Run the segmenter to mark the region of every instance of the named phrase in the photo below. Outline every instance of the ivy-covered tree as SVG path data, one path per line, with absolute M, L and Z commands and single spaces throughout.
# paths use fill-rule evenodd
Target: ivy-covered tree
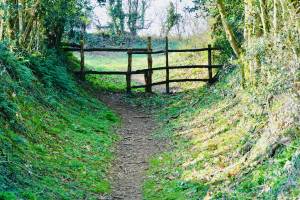
M 222 60 L 224 61 L 229 59 L 233 55 L 238 56 L 241 47 L 244 40 L 244 0 L 223 0 L 219 1 L 207 0 L 194 0 L 194 7 L 190 8 L 190 11 L 196 13 L 196 17 L 207 14 L 209 18 L 210 17 L 214 19 L 211 25 L 212 35 L 214 41 L 214 45 L 217 46 L 222 47 L 224 53 Z
M 111 25 L 111 27 L 113 34 L 117 35 L 121 35 L 124 33 L 125 29 L 125 14 L 123 10 L 123 1 L 121 0 L 109 0 L 109 16 L 110 16 L 112 21 L 110 27 Z
M 147 26 L 145 22 L 145 18 L 146 12 L 149 6 L 150 1 L 144 0 L 128 0 L 128 11 L 126 15 L 127 15 L 127 24 L 129 29 L 132 36 L 136 36 L 139 30 L 146 29 L 147 27 Z
M 147 9 L 148 9 L 151 1 L 147 0 L 128 0 L 124 1 L 120 0 L 107 0 L 109 1 L 102 0 L 98 0 L 98 1 L 102 6 L 105 2 L 108 6 L 108 14 L 111 18 L 111 22 L 110 26 L 113 34 L 116 35 L 124 35 L 126 28 L 134 38 L 137 35 L 138 31 L 143 29 L 147 29 L 149 26 L 146 22 L 145 18 Z
M 180 22 L 180 20 L 182 17 L 177 11 L 173 2 L 170 2 L 167 12 L 166 27 L 166 34 L 168 35 L 170 31 L 171 31 L 174 26 L 178 26 Z

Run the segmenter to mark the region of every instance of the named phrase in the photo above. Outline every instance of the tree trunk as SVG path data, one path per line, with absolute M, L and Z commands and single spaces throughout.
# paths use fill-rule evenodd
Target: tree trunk
M 239 46 L 233 31 L 232 28 L 227 21 L 226 16 L 226 14 L 223 0 L 217 0 L 217 5 L 224 29 L 228 40 L 236 56 L 239 58 L 241 54 L 241 50 Z
M 19 30 L 18 31 L 19 38 L 17 39 L 19 39 L 19 43 L 21 43 L 24 26 L 23 25 L 23 13 L 25 4 L 24 0 L 19 0 L 18 11 L 18 24 L 19 22 L 18 26 Z
M 265 36 L 268 34 L 269 30 L 269 26 L 267 16 L 268 18 L 268 14 L 266 0 L 259 0 L 260 4 L 260 13 L 261 11 L 260 15 L 263 28 L 264 37 Z
M 17 15 L 16 17 L 16 9 L 15 11 L 16 4 L 15 0 L 11 0 L 6 2 L 9 4 L 8 13 L 8 23 L 6 27 L 6 30 L 7 38 L 11 40 L 14 40 L 16 36 L 16 31 L 15 27 L 16 19 Z
M 277 35 L 278 27 L 278 21 L 277 19 L 278 15 L 277 0 L 272 0 L 274 1 L 273 6 L 273 32 L 275 37 Z
M 245 40 L 246 48 L 248 48 L 251 46 L 251 42 L 253 34 L 253 30 L 252 32 L 253 26 L 253 0 L 245 0 L 244 3 L 245 8 L 244 14 L 245 12 L 245 17 L 244 32 L 244 36 Z M 245 79 L 250 80 L 251 80 L 251 75 L 253 71 L 253 65 L 252 61 L 248 61 L 245 59 L 243 59 L 244 67 L 244 75 Z
M 21 44 L 22 44 L 26 45 L 27 41 L 29 38 L 30 34 L 32 30 L 32 27 L 34 23 L 34 19 L 35 17 L 34 15 L 32 16 L 28 19 L 27 25 L 21 38 Z
M 0 23 L 0 41 L 2 41 L 4 37 L 4 31 L 5 27 L 4 29 L 5 21 L 4 17 L 5 15 L 5 8 L 1 9 L 0 10 L 0 18 L 1 16 Z M 2 0 L 1 2 L 3 6 L 4 5 L 6 4 L 6 0 Z
M 134 37 L 137 35 L 137 28 L 138 12 L 138 8 L 139 0 L 129 0 L 129 4 L 128 21 L 128 25 L 130 32 L 133 38 Z
M 253 0 L 247 0 L 243 1 L 245 2 L 245 21 L 244 30 L 245 28 L 244 35 L 247 46 L 250 46 L 251 42 L 251 38 L 252 38 L 254 34 L 253 30 L 254 20 L 253 21 L 254 17 L 253 9 L 254 5 L 252 4 L 254 4 Z

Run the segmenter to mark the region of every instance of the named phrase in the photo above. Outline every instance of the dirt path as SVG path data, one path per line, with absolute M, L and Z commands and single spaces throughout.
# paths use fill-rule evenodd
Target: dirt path
M 140 84 L 141 85 L 145 85 L 144 75 L 140 74 L 136 75 L 134 75 L 132 76 L 132 80 Z M 156 85 L 152 87 L 152 91 L 158 93 L 165 93 L 166 91 L 166 86 L 164 85 Z M 170 88 L 171 92 L 179 92 L 181 90 L 180 87 L 176 86 L 172 86 L 172 84 Z
M 136 74 L 138 75 L 133 75 L 132 78 L 132 80 L 140 84 L 141 85 L 145 85 L 146 83 L 145 84 L 145 79 L 143 74 Z M 161 93 L 165 93 L 166 90 L 165 85 L 157 85 L 152 87 L 153 92 Z
M 101 97 L 99 98 L 121 116 L 122 120 L 122 126 L 118 131 L 118 133 L 122 138 L 118 145 L 116 150 L 117 158 L 115 162 L 111 173 L 112 189 L 112 196 L 107 199 L 138 200 L 142 200 L 142 186 L 146 171 L 148 168 L 148 162 L 151 157 L 152 156 L 162 150 L 164 146 L 163 142 L 159 142 L 152 139 L 152 132 L 156 129 L 156 125 L 151 117 L 138 108 L 127 104 L 123 102 L 120 94 L 107 94 L 99 96 Z

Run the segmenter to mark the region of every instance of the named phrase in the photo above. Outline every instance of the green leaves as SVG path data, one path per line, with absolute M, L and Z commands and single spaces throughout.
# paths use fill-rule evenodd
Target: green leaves
M 15 196 L 16 195 L 11 192 L 0 192 L 0 199 L 7 200 L 15 200 L 18 198 Z
M 170 2 L 167 13 L 167 20 L 166 24 L 167 28 L 167 34 L 169 33 L 174 26 L 178 25 L 179 22 L 182 17 L 179 13 L 177 13 L 175 6 L 173 2 Z

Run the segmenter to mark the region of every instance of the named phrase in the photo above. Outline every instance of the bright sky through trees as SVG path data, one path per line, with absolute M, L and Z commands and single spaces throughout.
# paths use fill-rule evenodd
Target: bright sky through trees
M 163 21 L 167 14 L 167 8 L 172 1 L 177 7 L 179 13 L 184 17 L 184 22 L 181 24 L 184 24 L 185 31 L 183 31 L 183 34 L 188 35 L 192 35 L 196 31 L 200 33 L 207 29 L 207 24 L 206 20 L 202 19 L 195 19 L 192 15 L 185 12 L 185 7 L 192 6 L 193 4 L 191 0 L 181 0 L 183 1 L 175 0 L 152 0 L 151 6 L 146 14 L 146 21 L 151 24 L 150 28 L 146 30 L 141 31 L 140 34 L 145 35 L 160 35 Z M 94 12 L 95 14 L 95 22 L 101 20 L 102 25 L 106 25 L 109 21 L 109 17 L 107 13 L 106 7 L 103 7 L 95 6 Z M 178 34 L 175 30 L 170 34 Z M 92 0 L 97 6 L 96 0 Z M 95 30 L 94 28 L 91 30 Z

